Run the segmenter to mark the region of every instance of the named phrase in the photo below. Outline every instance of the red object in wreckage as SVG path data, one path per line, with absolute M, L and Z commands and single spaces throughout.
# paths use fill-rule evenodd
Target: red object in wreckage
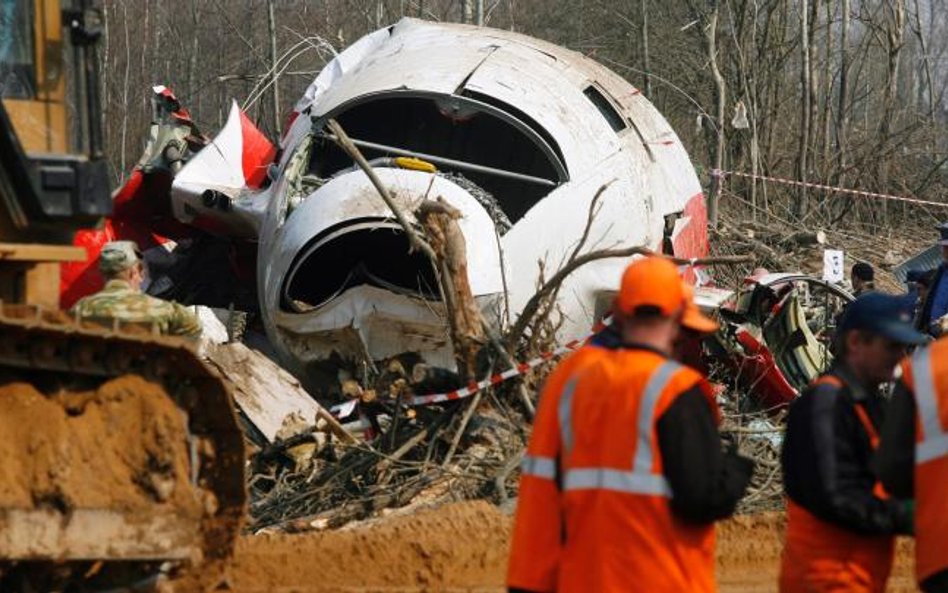
M 777 365 L 775 358 L 769 348 L 744 327 L 739 327 L 735 333 L 738 343 L 744 348 L 746 355 L 741 357 L 740 363 L 733 365 L 737 373 L 738 381 L 750 387 L 758 400 L 764 408 L 774 408 L 788 404 L 796 398 L 798 392 L 788 381 Z
M 155 248 L 165 249 L 167 243 L 194 236 L 194 230 L 180 223 L 172 217 L 167 203 L 171 180 L 169 172 L 161 171 L 145 174 L 137 168 L 113 198 L 113 217 L 106 219 L 100 228 L 79 230 L 75 235 L 73 244 L 86 249 L 86 260 L 78 262 L 69 262 L 61 264 L 60 305 L 61 309 L 69 309 L 81 298 L 100 290 L 104 283 L 96 263 L 102 247 L 112 240 L 134 240 L 144 254 Z
M 102 247 L 111 240 L 134 240 L 146 256 L 151 249 L 166 249 L 169 244 L 200 235 L 201 231 L 177 220 L 172 213 L 170 192 L 173 176 L 170 170 L 158 166 L 146 173 L 138 165 L 123 186 L 113 197 L 113 215 L 98 228 L 81 230 L 76 233 L 72 244 L 86 249 L 86 260 L 79 262 L 68 262 L 61 265 L 60 304 L 61 309 L 69 309 L 81 298 L 100 290 L 104 283 L 96 264 Z M 267 167 L 276 155 L 276 148 L 256 126 L 241 111 L 242 170 L 246 186 L 257 190 L 266 180 Z M 191 124 L 190 113 L 178 103 L 171 90 L 159 85 L 152 90 L 173 110 L 170 125 Z M 248 259 L 241 249 L 236 255 L 249 263 L 249 270 L 235 263 L 235 274 L 245 280 L 253 277 L 255 250 Z

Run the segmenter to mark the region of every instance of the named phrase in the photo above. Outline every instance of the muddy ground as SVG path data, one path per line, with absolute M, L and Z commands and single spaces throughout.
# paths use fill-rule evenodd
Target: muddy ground
M 160 386 L 132 374 L 114 379 L 87 391 L 52 390 L 44 394 L 30 384 L 13 382 L 0 386 L 0 495 L 0 507 L 22 509 L 45 505 L 66 513 L 71 509 L 115 508 L 143 513 L 153 512 L 157 504 L 166 503 L 180 514 L 200 520 L 203 510 L 194 497 L 189 481 L 189 450 L 183 436 L 187 434 L 186 418 Z
M 367 522 L 342 530 L 291 535 L 260 535 L 243 537 L 238 544 L 236 560 L 230 570 L 229 587 L 234 593 L 399 592 L 441 591 L 446 592 L 502 592 L 511 524 L 511 518 L 485 502 L 467 502 Z M 775 592 L 784 523 L 782 512 L 742 516 L 721 524 L 718 533 L 718 576 L 721 593 Z M 912 562 L 911 541 L 901 541 L 889 593 L 915 591 L 911 580 Z

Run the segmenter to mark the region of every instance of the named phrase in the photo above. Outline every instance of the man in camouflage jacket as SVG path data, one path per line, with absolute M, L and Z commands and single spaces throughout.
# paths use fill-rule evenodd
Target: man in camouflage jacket
M 196 315 L 180 304 L 160 299 L 144 294 L 140 288 L 144 278 L 144 266 L 137 245 L 131 241 L 113 241 L 105 245 L 100 253 L 98 266 L 107 283 L 101 291 L 78 300 L 70 312 L 78 318 L 100 321 L 118 320 L 122 322 L 153 325 L 161 334 L 197 338 L 201 333 L 201 325 Z

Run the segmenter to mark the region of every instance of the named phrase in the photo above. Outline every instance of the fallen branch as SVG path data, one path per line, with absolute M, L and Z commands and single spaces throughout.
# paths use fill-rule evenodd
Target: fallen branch
M 546 297 L 558 288 L 569 275 L 582 266 L 601 259 L 630 257 L 635 255 L 663 257 L 678 265 L 710 266 L 717 265 L 732 265 L 752 263 L 755 259 L 749 255 L 741 255 L 686 259 L 659 254 L 645 247 L 632 247 L 623 249 L 609 249 L 592 251 L 576 257 L 569 261 L 546 282 L 531 298 L 524 307 L 519 317 L 507 336 L 506 343 L 508 349 L 514 349 L 519 342 L 533 317 Z
M 434 249 L 422 238 L 418 234 L 406 216 L 396 204 L 388 190 L 378 177 L 374 170 L 340 125 L 335 119 L 329 119 L 327 126 L 334 135 L 333 141 L 350 156 L 368 177 L 407 235 L 411 251 L 421 251 L 433 262 L 437 261 Z

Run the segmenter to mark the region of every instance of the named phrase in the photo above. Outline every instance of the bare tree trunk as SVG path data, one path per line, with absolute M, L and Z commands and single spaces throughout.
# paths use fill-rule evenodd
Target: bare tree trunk
M 128 16 L 127 3 L 122 3 L 123 15 L 123 22 L 125 49 L 125 66 L 123 79 L 122 102 L 122 107 L 123 111 L 122 116 L 121 133 L 120 158 L 120 169 L 117 176 L 120 182 L 124 180 L 124 177 L 127 170 L 126 163 L 127 138 L 128 132 L 129 102 L 130 66 L 131 61 L 130 38 L 128 23 Z
M 808 163 L 812 174 L 818 169 L 815 158 L 817 154 L 817 144 L 819 129 L 818 113 L 819 109 L 819 93 L 821 84 L 818 66 L 818 45 L 816 41 L 820 15 L 819 10 L 820 0 L 812 0 L 808 22 L 809 32 L 807 36 L 809 53 L 808 61 L 810 82 L 810 92 L 809 105 L 810 109 L 809 120 L 809 137 L 810 145 L 808 151 Z
M 190 52 L 188 57 L 187 76 L 187 91 L 189 98 L 197 96 L 197 85 L 196 76 L 200 37 L 198 33 L 198 24 L 199 26 L 197 7 L 197 0 L 191 0 L 190 4 L 191 22 L 193 29 Z
M 273 138 L 279 138 L 281 127 L 280 115 L 281 111 L 280 105 L 279 84 L 277 66 L 278 57 L 277 52 L 276 30 L 273 0 L 267 0 L 268 31 L 269 39 L 271 79 L 271 93 L 273 116 L 272 124 L 273 126 Z
M 826 29 L 824 51 L 823 77 L 822 84 L 824 91 L 821 127 L 822 131 L 821 146 L 821 167 L 824 172 L 823 179 L 828 179 L 828 174 L 831 168 L 830 161 L 831 129 L 832 93 L 832 76 L 831 72 L 832 60 L 833 30 L 833 0 L 825 0 L 825 21 L 827 25 Z
M 889 189 L 889 175 L 891 164 L 891 157 L 888 151 L 898 92 L 898 81 L 901 52 L 904 42 L 905 10 L 905 0 L 887 0 L 885 4 L 886 24 L 887 59 L 886 84 L 879 127 L 880 159 L 879 164 L 879 190 L 886 193 Z M 881 206 L 883 214 L 883 221 L 887 220 L 888 208 L 884 201 Z
M 848 77 L 849 71 L 849 37 L 850 15 L 850 0 L 841 0 L 840 51 L 840 66 L 838 100 L 836 128 L 837 184 L 842 185 L 844 181 L 845 169 L 847 165 L 847 147 L 846 138 L 848 123 L 849 93 Z
M 725 127 L 726 89 L 725 80 L 718 66 L 717 53 L 717 41 L 716 37 L 719 14 L 719 4 L 714 1 L 711 11 L 708 15 L 705 30 L 705 43 L 713 79 L 715 84 L 716 116 L 716 133 L 717 139 L 714 157 L 714 168 L 720 172 L 724 167 L 724 155 L 726 147 L 725 138 Z M 712 189 L 708 204 L 709 223 L 712 228 L 716 228 L 718 221 L 719 200 L 721 191 L 721 176 L 715 176 L 712 180 Z
M 475 11 L 475 24 L 480 27 L 484 27 L 484 0 L 476 0 Z
M 798 176 L 801 182 L 807 182 L 808 164 L 808 152 L 810 131 L 811 99 L 811 72 L 809 38 L 810 30 L 808 21 L 809 17 L 809 0 L 802 0 L 802 5 L 800 9 L 801 30 L 801 68 L 800 72 L 802 97 L 798 150 Z M 808 208 L 806 187 L 801 185 L 798 189 L 795 211 L 796 215 L 801 218 L 805 215 Z
M 744 88 L 748 101 L 748 107 L 750 118 L 751 140 L 750 154 L 751 162 L 751 173 L 753 177 L 750 181 L 750 196 L 753 209 L 752 219 L 757 220 L 759 207 L 757 193 L 757 177 L 759 173 L 760 156 L 759 151 L 759 136 L 758 115 L 759 111 L 758 96 L 757 90 L 752 90 L 748 81 L 748 76 L 752 77 L 756 86 L 757 83 L 758 63 L 744 66 L 751 71 L 744 75 Z M 752 47 L 756 48 L 757 38 L 757 23 L 759 22 L 758 5 L 755 1 L 752 25 Z
M 649 49 L 648 24 L 648 0 L 641 0 L 641 15 L 642 21 L 641 32 L 643 59 L 642 63 L 644 72 L 644 93 L 646 97 L 651 100 L 652 96 Z
M 477 379 L 477 354 L 486 343 L 485 324 L 469 284 L 466 244 L 458 222 L 462 214 L 439 197 L 437 201 L 424 200 L 416 210 L 416 217 L 424 227 L 426 236 L 436 256 L 445 293 L 447 313 L 458 371 L 464 382 Z
M 101 98 L 101 106 L 104 111 L 103 117 L 107 122 L 111 104 L 110 87 L 110 77 L 112 65 L 111 56 L 111 50 L 109 20 L 110 14 L 109 3 L 102 3 L 102 17 L 104 30 L 103 49 L 100 55 L 102 62 L 102 66 L 100 70 L 100 81 L 99 95 Z M 112 160 L 108 158 L 108 164 L 114 169 L 116 163 Z M 106 137 L 105 145 L 109 147 L 110 143 Z M 104 135 L 110 132 L 103 131 Z
M 935 122 L 935 95 L 933 83 L 933 75 L 929 44 L 924 32 L 921 20 L 919 0 L 914 0 L 915 18 L 915 31 L 919 42 L 919 46 L 922 56 L 922 64 L 925 77 L 925 86 L 927 90 L 927 116 L 930 125 L 934 126 Z M 931 153 L 935 151 L 934 140 L 932 141 L 929 149 Z M 931 14 L 928 18 L 932 18 Z
M 764 105 L 762 109 L 767 115 L 762 121 L 766 122 L 763 135 L 762 158 L 767 165 L 764 170 L 771 166 L 774 161 L 776 128 L 780 120 L 779 113 L 780 98 L 783 96 L 782 89 L 785 77 L 770 75 L 763 78 L 766 82 L 764 88 Z M 787 3 L 774 3 L 768 7 L 765 21 L 764 36 L 762 48 L 758 53 L 767 61 L 767 69 L 769 73 L 774 71 L 773 63 L 776 53 L 772 48 L 779 45 L 786 32 L 787 8 Z M 768 208 L 767 184 L 763 185 L 765 208 Z

